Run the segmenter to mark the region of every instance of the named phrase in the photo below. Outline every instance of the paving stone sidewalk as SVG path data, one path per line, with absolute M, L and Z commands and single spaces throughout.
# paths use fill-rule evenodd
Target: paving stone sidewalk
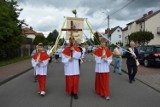
M 6 82 L 23 73 L 31 69 L 32 69 L 31 63 L 31 59 L 28 59 L 26 60 L 12 64 L 7 65 L 2 67 L 0 67 L 0 85 L 1 85 Z
M 149 67 L 145 67 L 142 65 L 141 64 L 138 68 L 138 71 L 136 77 L 138 80 L 149 86 L 159 92 L 160 92 L 160 67 L 155 66 Z M 123 71 L 127 73 L 128 72 L 127 70 L 126 61 L 127 60 L 123 59 L 122 66 Z

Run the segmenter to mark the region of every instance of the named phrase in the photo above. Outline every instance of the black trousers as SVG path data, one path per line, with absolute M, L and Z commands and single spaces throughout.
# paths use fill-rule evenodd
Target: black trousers
M 137 66 L 135 65 L 127 65 L 128 70 L 128 74 L 130 82 L 132 82 L 134 79 L 137 72 Z
M 53 62 L 52 61 L 52 57 L 50 57 L 49 63 Z

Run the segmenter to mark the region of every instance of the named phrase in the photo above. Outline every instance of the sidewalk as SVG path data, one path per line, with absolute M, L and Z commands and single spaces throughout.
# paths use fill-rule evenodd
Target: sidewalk
M 160 92 L 160 67 L 145 67 L 142 65 L 140 65 L 138 69 L 137 76 L 136 74 L 136 79 L 147 85 L 157 91 Z M 122 66 L 122 70 L 127 73 L 128 72 L 126 64 L 126 59 L 123 59 Z
M 17 76 L 25 72 L 26 72 L 32 68 L 31 63 L 31 59 L 28 59 L 26 60 L 12 64 L 1 67 L 0 68 L 0 85 L 1 85 L 6 82 L 7 82 Z

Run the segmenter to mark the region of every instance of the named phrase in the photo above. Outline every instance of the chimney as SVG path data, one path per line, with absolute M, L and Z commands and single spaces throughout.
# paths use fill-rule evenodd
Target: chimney
M 148 14 L 144 14 L 143 17 L 146 17 L 147 15 Z
M 32 26 L 31 28 L 30 26 L 30 30 L 33 30 Z
M 108 27 L 105 31 L 105 35 L 106 33 L 107 35 L 110 30 Z M 109 30 L 109 31 L 108 32 L 108 30 Z
M 154 14 L 153 13 L 152 9 L 151 11 L 148 12 L 148 15 Z

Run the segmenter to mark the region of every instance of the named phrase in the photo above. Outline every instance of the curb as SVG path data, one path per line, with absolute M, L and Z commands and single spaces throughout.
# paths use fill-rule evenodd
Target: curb
M 136 77 L 135 78 L 136 80 L 151 88 L 159 93 L 160 93 L 160 90 L 157 89 L 147 83 L 145 83 L 145 82 L 141 80 Z M 127 71 L 123 69 L 122 68 L 122 72 L 123 72 L 128 75 Z M 114 65 L 112 64 L 111 64 L 112 66 Z
M 22 72 L 16 74 L 6 79 L 1 81 L 0 84 L 0 86 L 4 84 L 17 77 L 23 74 L 32 69 L 32 68 L 32 67 L 25 70 Z

